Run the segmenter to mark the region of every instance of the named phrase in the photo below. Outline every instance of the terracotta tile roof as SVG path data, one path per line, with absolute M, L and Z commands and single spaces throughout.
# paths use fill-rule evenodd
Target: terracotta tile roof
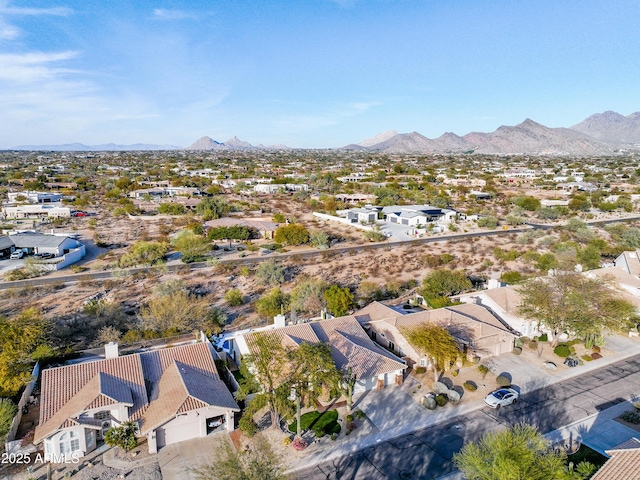
M 302 342 L 315 343 L 329 343 L 332 357 L 337 368 L 341 370 L 351 367 L 359 378 L 366 378 L 407 368 L 405 364 L 394 355 L 388 352 L 371 340 L 354 316 L 345 316 L 332 319 L 288 326 L 262 332 L 253 332 L 244 336 L 251 352 L 255 350 L 255 339 L 257 334 L 267 335 L 287 347 L 294 348 Z
M 216 373 L 212 372 L 205 373 L 196 368 L 175 360 L 163 373 L 157 387 L 152 394 L 154 398 L 140 420 L 140 432 L 144 435 L 181 413 L 210 406 L 215 406 L 232 409 L 236 411 L 240 410 L 232 396 Z
M 504 311 L 509 314 L 518 315 L 518 308 L 521 302 L 521 296 L 512 286 L 508 286 L 506 287 L 496 288 L 483 291 L 481 293 L 487 296 L 492 300 Z
M 61 428 L 66 420 L 77 416 L 85 410 L 115 404 L 124 399 L 127 403 L 131 404 L 131 418 L 136 419 L 148 403 L 142 367 L 139 355 L 131 355 L 121 357 L 54 368 L 43 370 L 41 379 L 40 420 L 33 440 L 37 443 Z
M 33 440 L 38 443 L 58 430 L 74 425 L 84 420 L 78 416 L 85 411 L 117 404 L 130 406 L 130 420 L 144 420 L 146 431 L 168 421 L 178 413 L 192 409 L 213 405 L 240 411 L 231 394 L 219 377 L 210 344 L 199 343 L 177 347 L 161 349 L 155 351 L 43 370 L 41 379 L 40 422 Z M 145 380 L 150 384 L 152 398 L 148 397 Z
M 640 440 L 633 438 L 614 448 L 605 452 L 612 457 L 592 476 L 592 480 L 625 480 L 640 479 Z

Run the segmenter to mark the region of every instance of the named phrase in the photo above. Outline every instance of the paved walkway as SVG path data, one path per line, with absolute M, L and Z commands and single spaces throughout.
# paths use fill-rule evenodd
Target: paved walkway
M 449 405 L 431 412 L 418 406 L 418 412 L 414 412 L 415 400 L 398 387 L 392 386 L 382 391 L 370 391 L 361 405 L 356 405 L 369 415 L 368 406 L 375 406 L 374 419 L 385 418 L 380 422 L 384 429 L 375 429 L 365 436 L 350 437 L 340 436 L 337 442 L 316 442 L 308 449 L 309 455 L 295 460 L 289 463 L 291 473 L 324 462 L 330 461 L 375 445 L 433 425 L 448 421 L 458 416 L 484 408 L 483 398 L 456 406 Z M 510 374 L 514 384 L 525 394 L 550 385 L 555 384 L 631 357 L 640 354 L 640 340 L 619 336 L 607 337 L 606 348 L 612 352 L 601 359 L 573 368 L 551 372 L 525 361 L 522 357 L 508 354 L 492 358 L 492 371 L 496 374 L 505 372 Z M 626 408 L 620 405 L 605 416 L 602 412 L 595 412 L 574 425 L 573 429 L 584 433 L 590 421 L 597 426 L 592 435 L 584 436 L 584 443 L 597 446 L 596 450 L 600 451 L 614 446 L 629 438 L 629 432 L 607 422 L 618 416 Z M 555 438 L 560 442 L 574 430 L 562 430 Z M 453 474 L 446 477 L 450 479 L 458 478 Z M 407 414 L 407 407 L 411 409 L 412 414 Z M 626 410 L 631 405 L 627 402 Z M 597 441 L 603 444 L 598 446 Z

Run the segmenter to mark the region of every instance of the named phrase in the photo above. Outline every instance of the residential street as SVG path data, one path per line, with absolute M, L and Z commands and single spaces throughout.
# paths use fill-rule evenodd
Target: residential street
M 535 426 L 545 434 L 626 401 L 640 393 L 640 354 L 613 364 L 529 393 L 524 393 L 517 404 L 496 411 L 486 407 L 463 414 L 454 419 L 407 434 L 322 463 L 316 466 L 295 471 L 295 478 L 304 479 L 438 479 L 453 473 L 455 469 L 450 460 L 466 441 L 477 441 L 485 433 L 503 428 L 516 423 L 525 422 Z

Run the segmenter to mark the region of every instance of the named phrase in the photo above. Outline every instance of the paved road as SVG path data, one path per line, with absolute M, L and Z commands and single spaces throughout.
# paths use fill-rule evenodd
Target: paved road
M 316 466 L 295 472 L 295 478 L 307 480 L 325 480 L 342 479 L 359 480 L 414 479 L 437 479 L 456 471 L 450 459 L 467 441 L 476 441 L 488 432 L 503 429 L 522 421 L 535 426 L 544 434 L 624 401 L 640 393 L 640 355 L 638 355 L 577 377 L 524 395 L 517 404 L 498 410 L 493 410 L 487 407 L 458 417 L 450 421 L 411 433 Z

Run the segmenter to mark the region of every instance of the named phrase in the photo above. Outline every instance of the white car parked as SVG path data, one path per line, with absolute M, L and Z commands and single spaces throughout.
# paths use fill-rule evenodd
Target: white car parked
M 20 250 L 16 251 L 15 251 L 10 255 L 10 259 L 22 259 L 24 256 L 24 251 Z
M 519 397 L 519 393 L 512 388 L 505 387 L 495 390 L 485 397 L 485 403 L 490 407 L 496 409 L 501 406 L 505 406 L 514 403 L 516 403 Z

